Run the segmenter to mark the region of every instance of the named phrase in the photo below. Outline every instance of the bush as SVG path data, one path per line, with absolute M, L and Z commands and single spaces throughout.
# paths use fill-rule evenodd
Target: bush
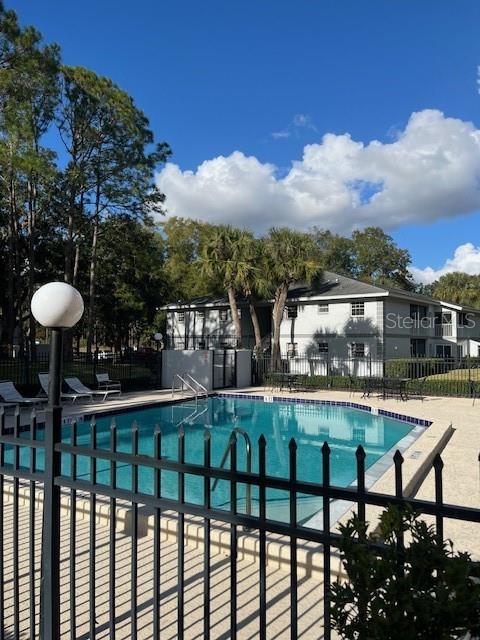
M 406 359 L 393 359 L 385 361 L 385 377 L 412 378 L 421 378 L 431 376 L 429 375 L 443 374 L 455 368 L 455 360 L 446 360 L 435 358 L 408 358 Z
M 440 544 L 436 541 L 434 529 L 408 510 L 402 512 L 393 506 L 382 513 L 378 534 L 368 533 L 367 526 L 355 516 L 344 525 L 340 525 L 341 538 L 340 545 L 343 565 L 349 581 L 332 584 L 331 612 L 333 626 L 344 639 L 363 638 L 370 640 L 384 640 L 429 639 L 442 640 L 458 638 L 469 632 L 475 637 L 480 633 L 480 585 L 474 577 L 479 575 L 479 569 L 467 553 L 454 553 L 451 540 Z M 404 537 L 411 541 L 405 549 L 401 544 Z M 381 555 L 378 546 L 380 541 L 384 545 Z

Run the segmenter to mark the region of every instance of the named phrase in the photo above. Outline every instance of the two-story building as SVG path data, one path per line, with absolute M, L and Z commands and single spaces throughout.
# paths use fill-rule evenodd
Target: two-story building
M 434 299 L 420 294 L 366 283 L 325 271 L 320 282 L 313 287 L 297 283 L 290 288 L 281 328 L 280 337 L 282 354 L 294 358 L 301 355 L 315 356 L 328 355 L 332 358 L 363 358 L 368 356 L 376 360 L 399 357 L 451 357 L 480 355 L 480 310 Z M 234 347 L 238 344 L 227 298 L 199 299 L 164 306 L 167 313 L 167 334 L 168 346 L 185 349 L 205 349 Z M 264 301 L 256 306 L 262 332 L 264 351 L 270 347 L 272 301 Z M 254 347 L 252 322 L 246 301 L 238 300 L 242 329 L 242 347 Z

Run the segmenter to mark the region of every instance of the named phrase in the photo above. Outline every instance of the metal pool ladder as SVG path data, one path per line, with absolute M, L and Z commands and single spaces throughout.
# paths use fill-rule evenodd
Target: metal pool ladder
M 184 391 L 189 390 L 193 393 L 195 399 L 196 405 L 199 397 L 208 397 L 208 392 L 206 388 L 189 374 L 183 374 L 183 377 L 179 374 L 175 374 L 172 381 L 172 398 L 175 392 L 183 393 Z M 175 383 L 177 380 L 181 382 L 179 387 L 175 387 Z
M 242 436 L 244 440 L 246 449 L 246 469 L 247 473 L 251 473 L 252 469 L 252 451 L 251 440 L 248 434 L 244 429 L 237 427 L 232 431 Z M 246 514 L 250 516 L 252 513 L 252 503 L 251 486 L 248 482 L 246 485 Z M 220 465 L 220 468 L 224 468 L 226 462 L 230 451 L 230 441 L 229 441 L 222 457 Z M 214 491 L 220 478 L 216 478 L 212 486 L 212 491 Z

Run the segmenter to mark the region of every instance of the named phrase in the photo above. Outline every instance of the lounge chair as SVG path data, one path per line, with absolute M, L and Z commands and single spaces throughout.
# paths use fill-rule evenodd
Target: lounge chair
M 120 381 L 116 380 L 111 380 L 108 373 L 97 373 L 96 375 L 98 390 L 117 390 L 121 391 L 121 385 Z
M 68 377 L 70 378 L 65 378 L 65 382 L 71 390 L 78 394 L 90 394 L 91 397 L 98 396 L 102 396 L 102 402 L 105 401 L 108 396 L 121 393 L 120 389 L 100 390 L 93 390 L 87 387 L 76 377 Z
M 39 397 L 31 398 L 27 398 L 21 395 L 14 385 L 11 381 L 0 381 L 0 395 L 6 403 L 10 404 L 11 403 L 21 406 L 30 406 L 42 403 L 46 401 L 46 398 Z
M 71 400 L 73 404 L 76 400 L 84 398 L 91 400 L 93 397 L 91 393 L 66 393 L 62 391 L 61 394 L 61 400 Z M 38 376 L 41 387 L 43 391 L 48 398 L 49 388 L 49 373 L 39 373 Z

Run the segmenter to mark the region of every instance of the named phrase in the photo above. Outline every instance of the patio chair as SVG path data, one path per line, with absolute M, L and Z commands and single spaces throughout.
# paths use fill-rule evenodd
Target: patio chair
M 474 406 L 476 400 L 479 395 L 479 383 L 475 381 L 471 380 L 473 381 L 470 381 L 470 392 L 472 399 L 473 397 L 472 406 Z
M 46 398 L 39 397 L 31 398 L 27 398 L 21 395 L 14 385 L 12 381 L 0 381 L 0 395 L 6 403 L 10 404 L 10 403 L 21 406 L 30 406 L 41 403 L 46 402 Z
M 353 375 L 349 374 L 348 375 L 348 384 L 349 396 L 351 397 L 357 389 L 356 381 Z
M 92 400 L 94 396 L 102 396 L 101 402 L 104 402 L 109 396 L 121 393 L 119 389 L 101 390 L 93 390 L 89 388 L 85 385 L 76 377 L 69 377 L 65 378 L 65 382 L 70 389 L 74 392 L 78 394 L 89 394 L 92 398 Z
M 296 390 L 297 391 L 308 391 L 308 374 L 298 374 L 292 376 L 290 382 L 290 390 L 292 391 Z
M 78 399 L 87 399 L 92 400 L 92 393 L 68 393 L 61 391 L 61 400 L 71 400 L 73 405 Z M 42 390 L 48 398 L 49 388 L 49 373 L 39 373 L 38 376 L 39 380 Z
M 97 386 L 99 390 L 119 390 L 121 393 L 121 382 L 117 380 L 111 380 L 109 374 L 110 373 L 97 373 L 96 376 L 97 382 Z
M 427 379 L 428 378 L 424 377 L 414 381 L 415 383 L 413 387 L 409 385 L 406 389 L 406 397 L 420 398 L 423 403 L 425 397 L 424 393 L 424 389 L 426 384 Z

